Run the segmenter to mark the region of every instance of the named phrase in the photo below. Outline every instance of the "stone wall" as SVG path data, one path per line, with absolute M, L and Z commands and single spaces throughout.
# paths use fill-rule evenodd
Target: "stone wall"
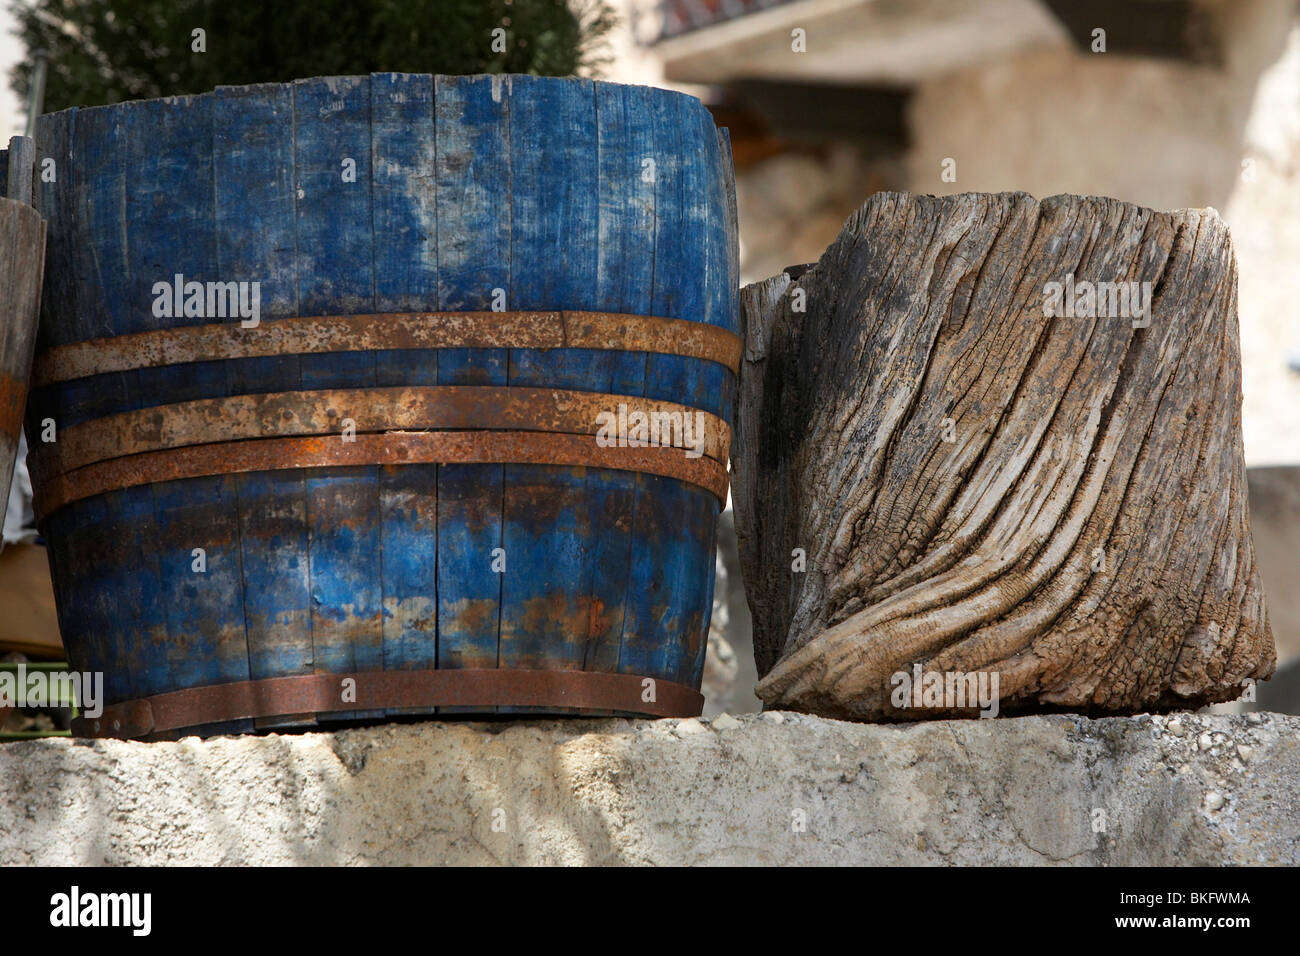
M 898 726 L 856 725 L 784 712 L 700 721 L 565 720 L 491 723 L 415 723 L 321 734 L 184 740 L 174 743 L 36 741 L 0 746 L 0 865 L 31 864 L 948 864 L 1211 865 L 1225 863 L 1300 864 L 1300 719 L 1266 714 L 1085 719 L 1071 716 L 924 723 Z

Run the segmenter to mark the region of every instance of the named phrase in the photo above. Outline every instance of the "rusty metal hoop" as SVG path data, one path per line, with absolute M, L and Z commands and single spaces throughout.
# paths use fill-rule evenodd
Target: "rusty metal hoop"
M 623 712 L 658 717 L 697 717 L 702 711 L 703 695 L 685 685 L 645 676 L 581 671 L 500 669 L 413 670 L 291 676 L 196 687 L 109 705 L 98 718 L 81 717 L 72 722 L 76 736 L 133 738 L 233 720 L 402 708 L 521 706 Z
M 686 481 L 706 489 L 725 504 L 729 477 L 723 464 L 705 457 L 690 458 L 680 449 L 665 447 L 603 447 L 595 437 L 547 432 L 495 431 L 431 431 L 358 434 L 353 441 L 343 441 L 341 436 L 258 439 L 192 446 L 160 452 L 150 452 L 105 461 L 47 479 L 36 491 L 34 509 L 39 521 L 68 503 L 113 490 L 166 481 L 240 473 L 306 468 L 420 464 L 512 463 L 604 468 L 639 472 Z
M 653 444 L 693 450 L 725 465 L 731 437 L 730 427 L 718 416 L 675 403 L 613 394 L 515 386 L 422 386 L 293 391 L 201 399 L 122 412 L 62 429 L 57 441 L 35 447 L 28 462 L 36 483 L 103 461 L 136 454 L 244 439 L 342 434 L 348 421 L 354 433 L 419 430 L 499 429 L 587 435 L 600 433 L 606 413 L 618 421 L 622 405 L 625 418 L 638 411 L 656 424 L 677 422 L 685 427 L 652 432 Z M 688 427 L 693 443 L 686 445 Z
M 429 312 L 315 316 L 269 319 L 244 329 L 238 320 L 149 331 L 65 344 L 38 354 L 32 374 L 35 387 L 101 374 L 196 362 L 296 354 L 384 350 L 466 348 L 580 349 L 640 351 L 702 359 L 720 364 L 736 373 L 743 347 L 740 337 L 722 328 L 698 322 L 661 317 L 586 311 L 518 311 L 510 312 Z

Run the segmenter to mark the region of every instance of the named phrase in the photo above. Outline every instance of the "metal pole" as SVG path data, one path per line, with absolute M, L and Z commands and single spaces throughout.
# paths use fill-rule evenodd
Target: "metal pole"
M 47 67 L 48 52 L 42 49 L 36 51 L 34 55 L 35 61 L 32 78 L 29 89 L 29 99 L 25 135 L 29 137 L 34 137 L 36 119 L 42 113 Z

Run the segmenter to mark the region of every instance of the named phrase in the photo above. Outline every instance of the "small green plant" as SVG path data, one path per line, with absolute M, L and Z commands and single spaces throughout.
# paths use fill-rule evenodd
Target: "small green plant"
M 11 87 L 25 98 L 36 51 L 46 51 L 49 63 L 44 112 L 161 96 L 205 92 L 217 86 L 287 81 L 302 77 L 357 74 L 386 71 L 447 74 L 522 73 L 557 76 L 594 73 L 607 60 L 603 46 L 616 20 L 605 0 L 252 0 L 9 0 L 28 57 L 11 71 Z

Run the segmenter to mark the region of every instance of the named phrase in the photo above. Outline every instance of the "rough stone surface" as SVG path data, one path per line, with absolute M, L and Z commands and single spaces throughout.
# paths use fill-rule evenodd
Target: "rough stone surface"
M 710 722 L 616 720 L 405 724 L 321 734 L 184 740 L 174 743 L 32 741 L 0 747 L 0 865 L 27 864 L 784 864 L 1202 864 L 1245 863 L 1300 864 L 1300 719 L 1269 714 L 1085 719 L 1066 715 L 879 726 L 771 712 Z

